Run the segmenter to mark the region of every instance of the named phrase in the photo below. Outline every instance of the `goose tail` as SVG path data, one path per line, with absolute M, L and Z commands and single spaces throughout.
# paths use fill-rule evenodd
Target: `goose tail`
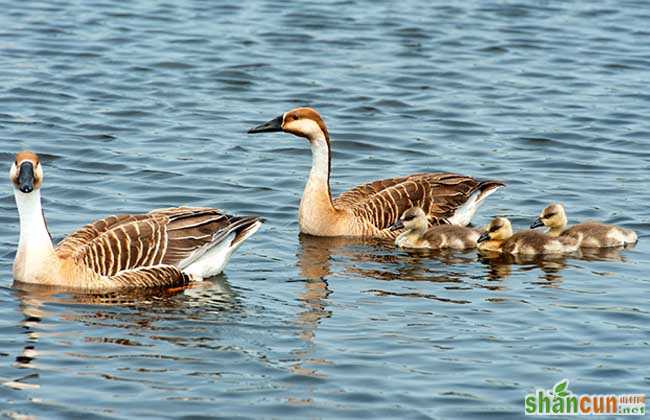
M 625 245 L 630 245 L 634 244 L 638 241 L 638 237 L 635 231 L 629 229 L 623 228 L 621 228 L 621 229 L 623 233 Z
M 505 186 L 503 182 L 492 180 L 488 180 L 486 181 L 481 181 L 473 192 L 468 198 L 466 202 L 458 208 L 452 216 L 447 219 L 450 224 L 464 226 L 468 225 L 479 207 L 487 197 L 499 189 Z
M 478 187 L 479 195 L 477 198 L 477 202 L 480 203 L 486 198 L 497 190 L 506 186 L 506 184 L 500 181 L 492 180 L 487 180 L 480 183 Z
M 254 216 L 230 216 L 230 224 L 225 228 L 214 234 L 211 242 L 206 244 L 194 252 L 187 258 L 179 263 L 179 268 L 185 273 L 193 277 L 202 279 L 214 276 L 222 272 L 234 252 L 251 236 L 260 228 L 264 221 L 264 219 Z

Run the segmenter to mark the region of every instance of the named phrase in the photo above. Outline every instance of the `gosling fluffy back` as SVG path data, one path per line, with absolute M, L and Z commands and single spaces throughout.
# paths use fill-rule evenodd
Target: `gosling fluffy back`
M 398 229 L 402 227 L 406 230 L 396 238 L 395 243 L 398 247 L 409 248 L 444 249 L 468 249 L 475 248 L 479 236 L 479 232 L 473 229 L 461 226 L 451 225 L 437 225 L 429 228 L 426 213 L 421 208 L 416 206 L 405 211 L 397 222 L 393 225 L 392 229 Z
M 513 234 L 511 224 L 507 218 L 501 217 L 497 217 L 491 221 L 486 230 L 479 239 L 479 249 L 486 251 L 493 251 L 511 254 L 538 255 L 545 254 L 558 254 L 574 252 L 579 248 L 579 241 L 572 238 L 554 238 L 532 230 L 521 231 Z
M 531 228 L 546 226 L 548 235 L 555 237 L 571 238 L 575 240 L 579 240 L 580 247 L 587 248 L 594 248 L 617 247 L 624 246 L 636 243 L 638 239 L 637 234 L 631 230 L 613 225 L 596 222 L 586 222 L 575 225 L 567 229 L 567 218 L 564 206 L 557 203 L 552 203 L 543 210 L 540 215 L 532 224 Z

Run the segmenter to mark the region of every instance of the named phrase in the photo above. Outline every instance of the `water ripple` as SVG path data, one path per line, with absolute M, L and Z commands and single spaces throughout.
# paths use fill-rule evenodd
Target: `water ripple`
M 650 222 L 647 211 L 650 159 L 646 68 L 650 60 L 647 4 L 638 0 L 573 3 L 500 2 L 430 3 L 418 1 L 373 4 L 339 0 L 315 3 L 269 0 L 247 4 L 201 1 L 119 3 L 61 1 L 6 3 L 0 22 L 0 158 L 9 166 L 15 151 L 28 147 L 39 152 L 45 168 L 44 207 L 55 240 L 86 222 L 105 215 L 176 205 L 218 206 L 230 212 L 259 214 L 268 219 L 263 229 L 234 256 L 225 274 L 181 293 L 83 296 L 58 291 L 12 288 L 11 271 L 18 234 L 18 219 L 9 185 L 0 196 L 0 267 L 5 279 L 0 285 L 0 413 L 6 416 L 64 417 L 207 416 L 279 417 L 520 418 L 524 394 L 568 377 L 575 393 L 643 392 L 650 380 L 640 367 L 648 365 L 647 257 Z M 587 252 L 565 258 L 517 258 L 393 250 L 389 243 L 299 236 L 296 212 L 311 161 L 307 141 L 284 135 L 245 136 L 246 130 L 295 106 L 318 107 L 330 128 L 333 150 L 332 190 L 337 193 L 371 179 L 442 169 L 505 181 L 509 186 L 490 198 L 474 220 L 480 226 L 496 214 L 510 216 L 517 229 L 526 227 L 549 201 L 564 201 L 572 221 L 594 218 L 635 228 L 642 240 L 634 249 Z

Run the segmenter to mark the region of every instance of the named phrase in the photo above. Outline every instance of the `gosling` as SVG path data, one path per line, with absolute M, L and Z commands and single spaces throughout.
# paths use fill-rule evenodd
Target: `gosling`
M 581 235 L 580 247 L 587 248 L 596 248 L 619 247 L 636 243 L 638 239 L 637 235 L 634 231 L 616 226 L 595 222 L 586 222 L 575 225 L 567 229 L 567 216 L 564 208 L 561 204 L 553 203 L 548 206 L 542 211 L 540 215 L 531 225 L 531 229 L 544 226 L 548 227 L 547 235 L 554 237 L 566 237 L 576 239 Z
M 460 250 L 476 248 L 477 242 L 480 234 L 477 230 L 461 226 L 453 225 L 437 225 L 429 228 L 427 217 L 424 211 L 419 207 L 412 207 L 404 212 L 399 220 L 389 228 L 392 230 L 405 229 L 395 240 L 396 246 L 403 248 L 438 249 L 451 249 Z
M 577 251 L 579 247 L 579 240 L 566 237 L 554 238 L 532 230 L 521 231 L 513 234 L 511 223 L 507 218 L 501 217 L 497 217 L 488 224 L 486 231 L 482 233 L 478 240 L 478 249 L 481 251 L 487 251 L 518 255 L 564 254 Z

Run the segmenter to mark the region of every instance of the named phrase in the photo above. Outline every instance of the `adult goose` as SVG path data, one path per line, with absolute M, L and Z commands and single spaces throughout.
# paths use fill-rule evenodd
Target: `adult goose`
M 299 223 L 301 232 L 317 236 L 347 236 L 387 238 L 394 238 L 401 232 L 389 229 L 407 209 L 417 205 L 424 210 L 431 224 L 442 224 L 467 225 L 483 200 L 499 188 L 505 186 L 502 182 L 491 180 L 483 181 L 470 177 L 452 173 L 422 173 L 376 181 L 359 186 L 342 194 L 337 199 L 332 199 L 330 188 L 331 158 L 330 138 L 324 121 L 313 108 L 296 108 L 283 114 L 276 118 L 249 130 L 249 134 L 283 131 L 307 139 L 311 146 L 313 163 L 299 208 Z
M 10 175 L 20 219 L 20 237 L 13 270 L 15 281 L 20 282 L 101 291 L 107 291 L 151 287 L 174 287 L 215 275 L 222 271 L 234 251 L 261 226 L 262 220 L 256 217 L 242 217 L 227 215 L 216 209 L 183 207 L 155 210 L 145 214 L 112 216 L 94 222 L 69 235 L 55 247 L 48 231 L 41 204 L 41 188 L 43 181 L 43 170 L 38 156 L 28 150 L 17 154 L 10 171 Z

